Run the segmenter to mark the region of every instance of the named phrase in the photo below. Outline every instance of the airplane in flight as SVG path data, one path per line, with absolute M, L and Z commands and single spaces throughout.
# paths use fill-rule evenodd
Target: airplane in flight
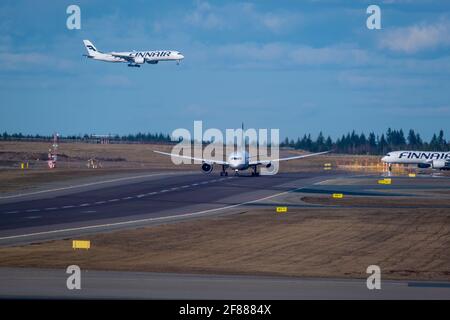
M 417 151 L 394 151 L 389 153 L 382 157 L 381 161 L 389 165 L 389 171 L 391 171 L 391 164 L 412 164 L 416 165 L 420 168 L 429 168 L 443 170 L 450 170 L 450 152 L 439 152 Z
M 123 62 L 128 63 L 128 67 L 139 67 L 145 63 L 152 64 L 156 64 L 161 61 L 176 61 L 178 65 L 184 57 L 179 51 L 169 50 L 145 51 L 119 52 L 113 52 L 105 53 L 98 51 L 91 41 L 87 40 L 83 40 L 84 45 L 88 53 L 86 57 L 96 60 L 108 62 Z
M 214 159 L 209 159 L 186 156 L 154 150 L 154 152 L 160 154 L 168 156 L 182 158 L 202 162 L 201 169 L 203 172 L 208 174 L 212 172 L 215 164 L 222 166 L 222 169 L 220 173 L 221 176 L 228 176 L 227 168 L 234 169 L 235 175 L 239 175 L 239 171 L 250 169 L 252 169 L 252 176 L 259 176 L 258 166 L 264 166 L 267 168 L 271 168 L 274 162 L 289 161 L 289 160 L 300 159 L 329 153 L 330 151 L 321 152 L 283 158 L 266 160 L 257 160 L 255 161 L 249 160 L 253 158 L 245 149 L 245 139 L 243 134 L 242 138 L 240 150 L 234 152 L 229 155 L 227 161 L 223 161 Z M 242 123 L 242 132 L 244 132 L 244 126 Z

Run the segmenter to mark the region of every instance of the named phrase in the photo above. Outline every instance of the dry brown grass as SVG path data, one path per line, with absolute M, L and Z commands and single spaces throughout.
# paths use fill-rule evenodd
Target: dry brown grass
M 85 251 L 73 251 L 70 239 L 19 247 L 0 248 L 0 267 L 36 267 L 63 268 L 70 264 L 76 264 L 85 269 L 207 273 L 256 274 L 312 277 L 366 277 L 366 267 L 375 264 L 381 266 L 383 278 L 402 279 L 450 280 L 450 211 L 446 209 L 399 209 L 395 211 L 380 209 L 289 209 L 288 213 L 276 214 L 273 209 L 255 210 L 239 214 L 109 233 L 99 234 L 88 237 L 92 244 L 92 249 Z
M 313 204 L 329 205 L 356 206 L 375 206 L 380 208 L 385 207 L 419 207 L 423 208 L 428 207 L 447 207 L 450 212 L 450 198 L 434 198 L 402 197 L 372 197 L 350 196 L 344 196 L 344 198 L 338 199 L 333 198 L 330 196 L 306 196 L 301 198 L 302 201 Z
M 49 170 L 46 164 L 47 154 L 50 144 L 41 142 L 0 142 L 0 178 L 2 182 L 0 186 L 0 193 L 18 191 L 31 188 L 46 183 L 65 181 L 93 176 L 100 177 L 109 175 L 141 171 L 173 171 L 200 170 L 198 165 L 174 165 L 169 157 L 154 153 L 153 150 L 168 152 L 172 149 L 172 145 L 150 144 L 99 144 L 77 143 L 60 143 L 58 154 L 59 158 L 57 169 Z M 332 163 L 335 169 L 337 162 L 346 158 L 342 156 L 322 156 L 287 162 L 282 165 L 279 171 L 283 172 L 322 171 L 324 163 Z M 92 158 L 99 159 L 102 165 L 102 169 L 87 169 L 87 160 Z M 20 163 L 27 161 L 31 164 L 29 170 L 20 170 Z M 283 155 L 302 153 L 295 151 L 289 152 L 285 151 Z

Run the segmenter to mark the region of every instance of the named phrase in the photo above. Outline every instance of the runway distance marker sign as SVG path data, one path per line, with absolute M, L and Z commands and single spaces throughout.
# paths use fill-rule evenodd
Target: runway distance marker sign
M 378 179 L 378 184 L 383 184 L 390 185 L 392 183 L 392 179 L 388 178 L 383 179 L 379 180 Z
M 89 240 L 73 240 L 72 245 L 73 249 L 86 249 L 86 250 L 90 249 L 91 245 Z

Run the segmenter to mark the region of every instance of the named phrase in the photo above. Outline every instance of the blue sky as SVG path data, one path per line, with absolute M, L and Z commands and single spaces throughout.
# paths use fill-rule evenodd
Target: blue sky
M 47 134 L 57 131 L 63 134 L 98 133 L 170 132 L 178 127 L 192 129 L 194 120 L 203 120 L 206 128 L 237 128 L 243 120 L 249 128 L 280 128 L 280 135 L 294 137 L 309 133 L 316 135 L 321 131 L 335 137 L 352 130 L 381 133 L 389 127 L 418 130 L 427 138 L 440 129 L 447 129 L 450 117 L 450 2 L 426 0 L 344 1 L 177 1 L 30 1 L 0 1 L 0 131 Z M 82 39 L 90 39 L 99 50 L 110 51 L 169 49 L 181 51 L 187 57 L 178 67 L 174 62 L 129 69 L 125 64 L 110 64 L 85 59 Z M 382 30 L 366 29 L 366 9 L 369 4 L 380 5 L 382 13 Z M 67 30 L 66 25 L 66 9 L 72 3 L 81 7 L 81 30 Z

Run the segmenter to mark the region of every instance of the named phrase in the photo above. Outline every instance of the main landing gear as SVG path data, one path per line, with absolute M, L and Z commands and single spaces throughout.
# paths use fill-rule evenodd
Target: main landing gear
M 255 166 L 254 165 L 253 170 L 251 174 L 253 176 L 259 176 L 259 173 L 257 169 L 257 166 Z
M 220 176 L 228 176 L 228 171 L 227 173 L 226 168 L 223 164 L 222 169 L 221 173 L 220 171 Z
M 132 63 L 128 64 L 128 67 L 136 67 L 140 68 L 141 66 L 138 64 L 130 64 Z

